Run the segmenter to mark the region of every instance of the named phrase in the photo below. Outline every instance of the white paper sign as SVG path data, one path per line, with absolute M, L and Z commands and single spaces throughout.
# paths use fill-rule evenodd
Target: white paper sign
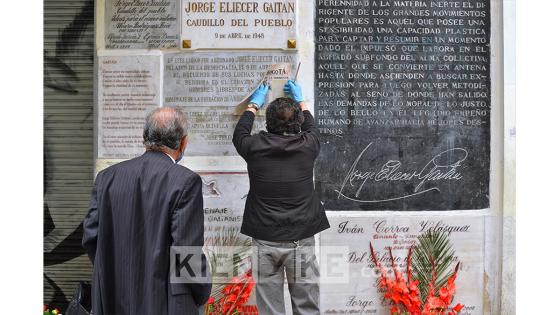
M 234 112 L 236 115 L 240 115 L 246 110 L 250 100 L 250 96 L 254 93 L 259 86 L 263 83 L 269 85 L 270 88 L 265 105 L 277 98 L 286 97 L 283 89 L 288 80 L 293 78 L 291 77 L 292 70 L 292 65 L 289 63 L 282 63 L 280 64 L 274 64 L 269 67 L 261 80 L 258 84 L 236 107 Z M 264 111 L 260 111 L 256 114 L 264 115 Z

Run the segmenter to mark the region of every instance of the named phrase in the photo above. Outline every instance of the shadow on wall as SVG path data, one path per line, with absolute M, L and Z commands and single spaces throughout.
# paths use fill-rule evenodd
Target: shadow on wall
M 81 248 L 82 227 L 80 222 L 87 210 L 87 193 L 91 190 L 91 168 L 79 166 L 92 164 L 92 150 L 82 150 L 77 154 L 70 155 L 76 144 L 88 147 L 88 141 L 93 143 L 93 136 L 88 134 L 92 128 L 93 104 L 93 96 L 92 91 L 94 38 L 93 33 L 94 9 L 94 0 L 79 0 L 67 5 L 61 6 L 60 1 L 44 0 L 44 107 L 45 111 L 44 162 L 44 303 L 50 306 L 65 310 L 73 291 L 80 280 L 89 281 L 90 267 L 83 263 L 76 263 L 76 258 L 85 257 L 85 251 Z

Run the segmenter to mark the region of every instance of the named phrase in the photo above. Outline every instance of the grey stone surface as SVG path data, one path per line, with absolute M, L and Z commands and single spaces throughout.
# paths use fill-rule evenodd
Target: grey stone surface
M 214 107 L 191 107 L 181 107 L 189 118 L 189 144 L 187 149 L 189 156 L 227 156 L 238 155 L 232 143 L 232 136 L 239 117 L 233 114 L 231 107 L 218 106 Z M 265 122 L 263 116 L 257 116 L 253 128 L 253 134 L 261 130 L 265 130 Z
M 502 276 L 501 314 L 515 315 L 516 311 L 516 242 L 516 230 L 515 226 L 516 222 L 514 217 L 504 217 L 503 226 Z
M 236 113 L 236 107 L 243 99 L 249 95 L 258 84 L 269 66 L 273 64 L 287 62 L 295 65 L 297 59 L 294 53 L 270 52 L 195 52 L 193 53 L 170 53 L 164 55 L 164 95 L 163 102 L 164 106 L 176 106 L 184 110 L 190 118 L 189 143 L 188 151 L 190 156 L 229 156 L 237 154 L 231 142 L 233 131 L 239 117 Z M 254 132 L 265 129 L 263 116 L 260 112 L 255 123 Z
M 179 32 L 177 0 L 105 0 L 105 48 L 112 49 L 134 49 L 157 48 L 173 48 L 178 47 L 179 37 Z
M 142 134 L 146 113 L 161 105 L 160 100 L 160 56 L 152 55 L 131 55 L 127 56 L 99 56 L 98 69 L 97 131 L 97 158 L 131 158 L 144 153 Z
M 225 228 L 231 227 L 239 230 L 241 226 L 241 220 L 243 215 L 246 197 L 249 190 L 249 180 L 246 173 L 200 173 L 203 184 L 203 190 L 205 214 L 205 236 L 207 239 L 219 235 L 215 232 L 218 232 Z
M 404 270 L 408 247 L 415 241 L 416 237 L 429 229 L 450 231 L 450 238 L 461 266 L 456 282 L 457 292 L 454 303 L 463 303 L 465 307 L 461 314 L 483 314 L 484 217 L 480 216 L 433 216 L 371 215 L 331 215 L 329 217 L 331 228 L 320 234 L 321 254 L 321 305 L 322 313 L 329 314 L 387 314 L 390 307 L 382 301 L 382 296 L 375 284 L 378 276 L 373 274 L 371 257 L 369 253 L 369 242 L 372 242 L 378 257 L 384 264 L 386 268 L 390 268 L 390 261 L 385 247 L 391 246 L 399 269 Z M 337 255 L 342 255 L 343 260 L 336 260 Z

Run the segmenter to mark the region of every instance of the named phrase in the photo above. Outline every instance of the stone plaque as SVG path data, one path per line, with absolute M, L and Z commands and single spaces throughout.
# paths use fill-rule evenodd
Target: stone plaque
M 317 123 L 322 135 L 322 150 L 315 169 L 317 188 L 327 208 L 335 210 L 459 210 L 487 208 L 489 204 L 490 130 L 490 9 L 488 0 L 456 1 L 343 1 L 336 0 L 317 2 L 315 29 L 316 46 L 315 59 L 315 111 Z
M 128 56 L 99 56 L 98 69 L 97 140 L 98 158 L 119 158 L 126 159 L 136 157 L 144 152 L 142 133 L 146 114 L 161 104 L 160 96 L 161 62 L 161 57 L 157 55 L 132 55 Z
M 187 149 L 188 155 L 193 156 L 232 156 L 238 154 L 232 143 L 232 138 L 235 127 L 240 117 L 232 113 L 232 108 L 223 106 L 207 107 L 199 106 L 201 107 L 181 107 L 189 118 L 189 127 L 188 131 L 189 137 L 189 143 Z M 253 134 L 265 129 L 265 120 L 263 116 L 256 116 L 253 128 Z
M 271 65 L 279 63 L 290 63 L 295 65 L 297 54 L 277 52 L 194 52 L 192 53 L 172 53 L 164 55 L 164 106 L 176 106 L 184 110 L 190 118 L 188 154 L 194 156 L 225 156 L 238 155 L 231 142 L 234 129 L 240 116 L 234 114 L 237 106 L 256 87 Z M 255 121 L 254 133 L 265 129 L 263 115 L 258 115 Z
M 456 281 L 456 293 L 453 304 L 460 303 L 466 305 L 460 314 L 483 314 L 484 244 L 484 218 L 480 216 L 462 216 L 458 217 L 440 216 L 404 216 L 400 215 L 384 216 L 349 216 L 329 216 L 331 228 L 320 234 L 321 252 L 321 314 L 389 314 L 390 306 L 385 302 L 376 285 L 378 276 L 374 274 L 373 265 L 369 251 L 369 241 L 373 244 L 377 256 L 389 270 L 390 260 L 385 247 L 391 246 L 398 268 L 404 272 L 406 265 L 405 261 L 408 249 L 418 236 L 430 229 L 442 231 L 448 234 L 456 255 L 455 261 L 460 261 L 461 265 Z M 337 254 L 345 257 L 344 262 L 336 260 Z M 327 266 L 329 262 L 336 264 L 336 268 Z M 343 273 L 347 277 L 340 277 Z
M 283 49 L 297 49 L 296 32 L 296 22 L 297 0 L 282 0 L 278 1 L 256 0 L 250 1 L 228 0 L 208 0 L 204 1 L 192 0 L 182 0 L 181 12 L 182 16 L 181 36 L 183 49 L 215 48 L 224 49 L 230 48 Z
M 105 0 L 105 36 L 106 48 L 111 49 L 133 49 L 156 48 L 174 48 L 178 47 L 179 37 L 178 13 L 177 0 Z
M 215 232 L 222 230 L 223 228 L 230 227 L 240 229 L 244 210 L 245 202 L 249 189 L 249 181 L 247 173 L 202 172 L 198 174 L 201 176 L 203 185 L 202 190 L 204 199 L 205 217 L 205 236 L 207 239 L 218 236 Z

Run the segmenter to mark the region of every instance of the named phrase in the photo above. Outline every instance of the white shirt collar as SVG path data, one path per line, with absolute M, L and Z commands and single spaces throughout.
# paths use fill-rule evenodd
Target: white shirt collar
M 176 162 L 174 158 L 170 155 L 164 152 L 173 162 L 174 163 L 176 164 Z

